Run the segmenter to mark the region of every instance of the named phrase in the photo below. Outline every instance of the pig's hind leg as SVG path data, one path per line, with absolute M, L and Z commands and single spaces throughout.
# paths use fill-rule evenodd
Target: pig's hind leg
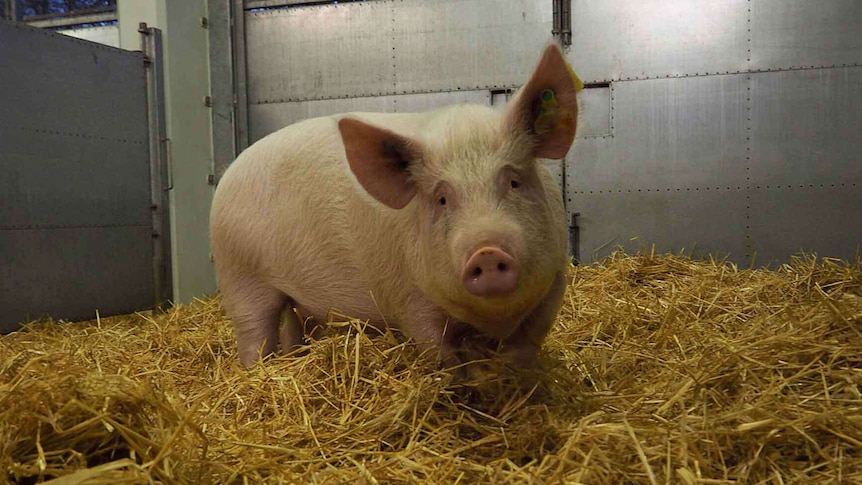
M 246 367 L 251 367 L 262 357 L 274 353 L 279 342 L 279 326 L 283 310 L 288 302 L 287 296 L 276 288 L 249 278 L 245 278 L 235 281 L 222 281 L 221 286 L 223 302 L 228 314 L 232 320 L 241 363 Z
M 304 313 L 299 306 L 295 311 L 296 303 L 290 299 L 283 309 L 281 316 L 280 341 L 281 350 L 282 354 L 291 355 L 301 355 L 303 352 L 303 344 L 307 343 L 306 336 L 315 337 L 320 329 L 318 323 L 311 317 L 302 318 L 299 314 Z

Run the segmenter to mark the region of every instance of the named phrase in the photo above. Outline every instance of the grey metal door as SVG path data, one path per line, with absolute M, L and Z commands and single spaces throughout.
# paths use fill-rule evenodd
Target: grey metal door
M 169 258 L 163 258 L 163 200 L 160 171 L 161 139 L 159 110 L 148 110 L 148 99 L 155 105 L 162 99 L 158 85 L 147 81 L 161 79 L 154 71 L 160 64 L 141 52 L 129 52 L 6 21 L 0 22 L 0 223 L 0 331 L 14 331 L 21 322 L 45 316 L 70 320 L 93 318 L 97 310 L 102 316 L 151 308 L 166 297 Z

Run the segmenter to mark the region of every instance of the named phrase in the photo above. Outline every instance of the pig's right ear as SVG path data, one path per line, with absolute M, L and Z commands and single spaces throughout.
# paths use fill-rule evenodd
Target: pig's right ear
M 400 209 L 407 205 L 416 193 L 416 186 L 410 175 L 411 165 L 421 158 L 421 151 L 416 142 L 387 130 L 367 124 L 356 119 L 342 118 L 338 124 L 350 168 L 364 189 L 377 200 L 393 209 Z

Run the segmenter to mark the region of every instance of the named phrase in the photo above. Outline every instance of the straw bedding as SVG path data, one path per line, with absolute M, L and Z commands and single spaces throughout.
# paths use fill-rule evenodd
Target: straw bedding
M 360 321 L 337 322 L 299 358 L 272 358 L 248 372 L 239 365 L 231 332 L 217 298 L 201 300 L 160 315 L 139 314 L 72 324 L 36 323 L 0 339 L 0 470 L 0 482 L 29 483 L 55 479 L 57 483 L 668 483 L 862 483 L 862 266 L 804 256 L 776 270 L 739 269 L 726 263 L 647 253 L 631 256 L 616 254 L 592 266 L 572 268 L 572 282 L 558 323 L 547 341 L 537 370 L 514 372 L 493 359 L 460 381 L 420 359 L 415 347 L 394 334 L 365 332 Z

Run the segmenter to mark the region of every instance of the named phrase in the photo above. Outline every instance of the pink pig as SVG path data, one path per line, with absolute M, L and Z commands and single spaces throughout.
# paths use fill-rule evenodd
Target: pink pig
M 226 171 L 216 191 L 211 212 L 211 243 L 225 309 L 233 323 L 241 362 L 247 367 L 276 350 L 279 339 L 283 353 L 303 344 L 306 328 L 293 309 L 313 323 L 324 321 L 332 310 L 379 325 L 395 325 L 421 346 L 434 352 L 445 366 L 457 363 L 459 335 L 476 330 L 500 342 L 519 365 L 529 366 L 558 313 L 566 286 L 567 252 L 565 211 L 558 182 L 538 158 L 564 158 L 576 135 L 578 82 L 556 43 L 547 45 L 532 76 L 501 114 L 486 106 L 462 104 L 423 113 L 353 113 L 305 120 L 272 133 L 244 151 Z

